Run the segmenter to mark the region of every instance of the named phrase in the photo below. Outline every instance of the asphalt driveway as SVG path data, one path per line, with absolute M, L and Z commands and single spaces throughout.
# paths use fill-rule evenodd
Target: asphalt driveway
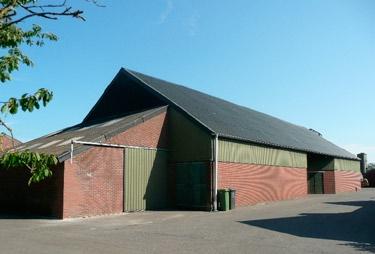
M 56 254 L 63 253 L 183 253 L 321 253 L 375 253 L 375 189 L 366 189 L 360 192 L 334 195 L 314 195 L 304 199 L 256 205 L 227 212 L 208 213 L 204 212 L 150 212 L 108 216 L 84 219 L 76 219 L 61 221 L 40 219 L 20 218 L 0 215 L 0 253 L 52 253 Z

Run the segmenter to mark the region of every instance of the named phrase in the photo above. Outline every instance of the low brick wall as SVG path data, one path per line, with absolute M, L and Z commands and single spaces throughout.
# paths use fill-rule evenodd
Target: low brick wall
M 335 189 L 336 193 L 357 191 L 361 190 L 361 179 L 363 178 L 362 174 L 357 172 L 352 171 L 336 170 L 338 171 L 334 171 L 335 175 Z
M 228 163 L 220 162 L 218 166 L 218 188 L 231 188 L 236 189 L 236 204 L 239 206 L 245 206 L 263 202 L 272 201 L 291 199 L 307 196 L 307 170 L 300 168 L 281 167 L 261 165 L 234 163 Z
M 324 193 L 327 194 L 333 194 L 342 192 L 346 192 L 357 191 L 361 190 L 361 184 L 362 174 L 353 171 L 335 170 L 330 170 L 332 171 L 328 171 L 324 172 L 323 176 L 324 184 Z

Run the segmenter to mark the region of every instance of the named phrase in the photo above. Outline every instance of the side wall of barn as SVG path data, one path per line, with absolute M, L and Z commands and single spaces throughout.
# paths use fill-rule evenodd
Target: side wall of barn
M 250 205 L 262 202 L 291 199 L 307 196 L 307 161 L 306 154 L 297 152 L 290 151 L 231 141 L 223 139 L 219 141 L 218 188 L 231 188 L 236 189 L 236 204 L 240 206 Z
M 77 217 L 107 214 L 119 213 L 123 212 L 124 196 L 123 180 L 124 176 L 124 160 L 123 149 L 115 148 L 93 147 L 74 157 L 72 164 L 69 160 L 65 161 L 64 176 L 63 217 Z M 167 148 L 167 118 L 166 111 L 111 138 L 105 141 L 107 143 L 120 144 L 132 146 L 138 146 L 154 148 Z

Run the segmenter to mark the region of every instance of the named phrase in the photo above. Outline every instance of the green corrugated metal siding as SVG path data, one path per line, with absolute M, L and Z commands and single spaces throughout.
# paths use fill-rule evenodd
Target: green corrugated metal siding
M 133 211 L 159 209 L 165 208 L 167 205 L 167 151 L 141 149 L 139 148 L 133 149 L 127 148 L 125 151 L 125 160 L 124 203 L 124 211 Z
M 280 166 L 302 168 L 307 168 L 307 155 L 304 153 L 296 152 L 285 150 L 271 148 L 247 144 L 224 140 L 219 140 L 219 161 L 226 162 L 244 163 L 255 164 L 267 165 Z
M 171 161 L 178 162 L 201 161 L 207 161 L 211 159 L 211 137 L 209 133 L 189 119 L 174 109 L 170 108 L 168 117 L 169 121 L 169 143 L 171 152 L 170 157 Z
M 349 160 L 341 159 L 334 159 L 334 169 L 337 170 L 344 170 L 351 171 L 360 172 L 360 161 Z

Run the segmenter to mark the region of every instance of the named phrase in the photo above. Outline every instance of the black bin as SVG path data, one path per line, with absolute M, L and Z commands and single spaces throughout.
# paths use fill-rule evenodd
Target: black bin
M 229 209 L 235 209 L 235 204 L 236 190 L 234 189 L 230 189 L 229 192 L 230 200 Z

